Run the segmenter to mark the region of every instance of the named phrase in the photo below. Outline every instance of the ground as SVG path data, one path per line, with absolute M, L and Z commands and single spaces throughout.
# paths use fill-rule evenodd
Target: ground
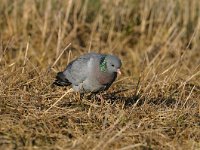
M 122 150 L 137 149 L 158 149 L 200 149 L 200 38 L 200 0 L 189 1 L 185 0 L 166 0 L 160 1 L 154 0 L 150 1 L 146 0 L 119 0 L 115 1 L 99 0 L 67 1 L 23 0 L 16 1 L 6 0 L 0 0 L 0 110 L 0 149 L 99 149 L 118 149 Z M 71 87 L 56 87 L 52 85 L 57 72 L 63 70 L 69 61 L 89 51 L 118 55 L 122 61 L 122 73 L 108 91 L 103 94 L 105 101 L 103 105 L 97 98 L 91 98 L 87 95 L 80 101 L 78 93 L 71 92 L 66 94 Z

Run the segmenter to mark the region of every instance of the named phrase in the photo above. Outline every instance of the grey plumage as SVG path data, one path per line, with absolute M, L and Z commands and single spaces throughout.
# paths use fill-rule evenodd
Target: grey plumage
M 121 61 L 119 58 L 113 55 L 109 55 L 94 53 L 88 53 L 84 55 L 83 55 L 69 63 L 64 71 L 57 74 L 54 84 L 60 86 L 67 86 L 72 85 L 72 88 L 76 91 L 82 93 L 89 92 L 96 93 L 102 91 L 107 90 L 115 80 L 117 76 L 117 73 L 120 73 Z

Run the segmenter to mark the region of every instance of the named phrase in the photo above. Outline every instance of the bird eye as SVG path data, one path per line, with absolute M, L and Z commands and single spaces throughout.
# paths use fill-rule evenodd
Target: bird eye
M 111 66 L 114 67 L 113 63 Z

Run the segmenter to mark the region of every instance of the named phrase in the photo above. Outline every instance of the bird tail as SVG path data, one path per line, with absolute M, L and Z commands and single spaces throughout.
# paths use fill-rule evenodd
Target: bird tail
M 68 86 L 72 84 L 67 80 L 69 79 L 66 79 L 65 74 L 64 76 L 63 72 L 58 72 L 56 78 L 56 79 L 53 84 L 59 86 Z

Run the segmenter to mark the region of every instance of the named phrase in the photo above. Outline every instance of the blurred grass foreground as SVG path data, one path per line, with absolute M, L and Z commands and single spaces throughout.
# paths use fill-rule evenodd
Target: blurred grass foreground
M 194 0 L 67 0 L 63 1 L 55 0 L 0 0 L 0 149 L 100 149 L 118 149 L 122 150 L 137 149 L 149 150 L 162 149 L 195 149 L 200 149 L 200 0 Z M 64 97 L 61 96 L 69 89 L 51 86 L 57 71 L 63 70 L 68 62 L 80 55 L 90 51 L 105 53 L 111 53 L 119 56 L 122 60 L 122 75 L 105 94 L 105 104 L 101 107 L 98 100 L 84 98 L 80 103 L 78 93 L 70 93 Z M 47 111 L 58 99 L 62 99 L 53 107 Z

